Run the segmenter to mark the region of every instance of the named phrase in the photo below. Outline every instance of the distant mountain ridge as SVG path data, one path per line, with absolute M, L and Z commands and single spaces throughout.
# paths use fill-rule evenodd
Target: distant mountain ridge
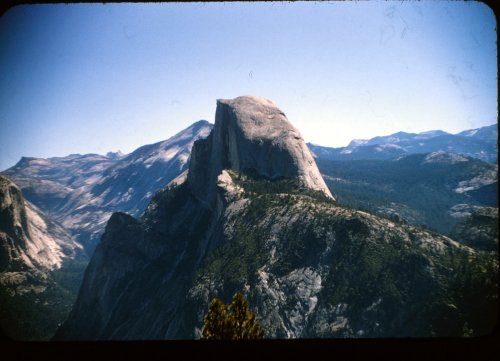
M 400 132 L 385 136 L 378 136 L 368 140 L 352 140 L 347 147 L 334 148 L 321 146 L 308 143 L 309 147 L 315 156 L 329 159 L 342 160 L 383 159 L 390 159 L 405 155 L 421 153 L 429 153 L 439 151 L 461 154 L 492 163 L 498 163 L 498 123 L 482 128 L 467 130 L 454 135 L 440 130 L 428 131 L 416 134 L 412 133 Z
M 115 211 L 123 211 L 137 216 L 143 211 L 156 191 L 160 189 L 186 169 L 194 141 L 207 136 L 213 126 L 209 122 L 201 120 L 166 140 L 141 147 L 126 156 L 120 153 L 109 153 L 105 156 L 93 154 L 80 155 L 75 154 L 64 157 L 57 157 L 45 159 L 24 157 L 14 166 L 1 173 L 10 177 L 22 188 L 26 197 L 59 222 L 83 244 L 90 255 L 99 238 L 110 215 Z
M 352 140 L 347 147 L 350 148 L 357 146 L 364 146 L 384 144 L 393 144 L 402 142 L 406 141 L 417 140 L 423 140 L 445 135 L 450 135 L 450 134 L 441 130 L 432 130 L 430 131 L 426 131 L 419 133 L 409 133 L 401 131 L 387 136 L 377 136 L 373 138 L 367 140 L 359 139 Z

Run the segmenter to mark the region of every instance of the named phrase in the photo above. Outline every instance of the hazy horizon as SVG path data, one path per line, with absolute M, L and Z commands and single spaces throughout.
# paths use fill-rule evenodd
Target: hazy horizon
M 452 134 L 497 123 L 497 77 L 496 22 L 492 11 L 485 3 L 440 1 L 371 2 L 304 2 L 81 4 L 48 4 L 15 6 L 1 16 L 0 24 L 0 171 L 9 168 L 23 156 L 43 158 L 88 153 L 104 154 L 119 150 L 127 154 L 143 145 L 165 140 L 199 120 L 214 122 L 216 99 L 258 94 L 273 100 L 309 143 L 331 147 L 346 146 L 352 139 L 367 139 L 403 131 L 413 133 L 440 129 Z

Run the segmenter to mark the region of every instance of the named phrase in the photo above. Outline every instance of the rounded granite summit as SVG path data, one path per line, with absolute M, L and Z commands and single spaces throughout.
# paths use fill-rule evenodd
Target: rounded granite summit
M 259 138 L 268 140 L 277 138 L 284 136 L 284 132 L 289 133 L 293 133 L 293 136 L 301 138 L 298 131 L 287 119 L 285 115 L 277 106 L 273 101 L 259 96 L 241 96 L 232 100 L 224 99 L 217 100 L 218 109 L 220 106 L 229 108 L 235 116 L 234 118 L 240 128 L 248 139 L 255 139 Z
M 274 102 L 263 97 L 257 96 L 241 96 L 234 99 L 218 99 L 215 120 L 215 124 L 211 134 L 206 140 L 197 142 L 193 148 L 188 178 L 192 187 L 199 196 L 210 193 L 207 189 L 214 185 L 218 176 L 225 168 L 270 179 L 289 178 L 297 178 L 304 187 L 322 192 L 329 197 L 333 198 L 318 169 L 314 159 L 300 133 L 287 119 L 285 115 Z

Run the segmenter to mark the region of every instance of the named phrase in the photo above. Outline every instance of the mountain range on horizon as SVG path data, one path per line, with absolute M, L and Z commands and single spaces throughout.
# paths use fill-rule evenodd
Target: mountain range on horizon
M 64 326 L 57 337 L 86 339 L 94 331 L 104 339 L 141 338 L 141 332 L 152 337 L 189 338 L 199 336 L 200 315 L 217 288 L 229 300 L 231 291 L 242 287 L 251 304 L 257 305 L 259 318 L 275 337 L 365 337 L 398 334 L 398 325 L 388 326 L 388 314 L 395 316 L 392 302 L 403 302 L 397 297 L 381 302 L 371 297 L 374 313 L 360 318 L 355 314 L 368 307 L 365 303 L 342 306 L 330 304 L 323 299 L 316 308 L 320 294 L 352 300 L 353 295 L 339 294 L 318 282 L 355 283 L 356 292 L 364 292 L 356 280 L 334 276 L 334 269 L 345 275 L 350 267 L 367 267 L 379 247 L 386 249 L 389 255 L 376 261 L 386 265 L 395 262 L 398 254 L 406 260 L 421 257 L 443 265 L 448 263 L 445 253 L 469 249 L 484 267 L 496 267 L 481 253 L 497 249 L 498 195 L 497 134 L 496 125 L 450 135 L 440 131 L 426 132 L 418 135 L 405 133 L 353 142 L 345 148 L 319 147 L 306 143 L 273 102 L 260 97 L 241 97 L 234 100 L 218 100 L 215 126 L 206 121 L 199 121 L 165 141 L 141 147 L 127 155 L 109 152 L 106 156 L 91 154 L 49 158 L 22 158 L 16 165 L 1 173 L 14 181 L 26 198 L 46 219 L 67 232 L 72 241 L 88 254 L 62 264 L 50 278 L 63 283 L 74 299 L 86 264 L 85 257 L 93 257 L 86 271 L 86 279 L 80 290 L 79 302 L 68 325 L 89 321 L 88 331 L 67 331 L 77 326 Z M 128 312 L 135 301 L 147 309 L 157 309 L 164 300 L 166 306 L 155 322 L 153 313 L 145 317 L 155 324 L 149 328 L 138 324 L 127 331 L 119 326 Z M 430 309 L 414 334 L 449 334 L 433 320 L 437 309 Z M 443 310 L 459 323 L 477 314 L 470 301 L 454 295 L 461 314 Z M 88 314 L 88 297 L 103 298 L 98 314 L 110 322 L 105 326 Z M 400 246 L 409 242 L 412 246 L 395 249 L 367 236 L 366 229 L 375 234 L 386 234 Z M 155 282 L 159 284 L 172 283 L 165 289 L 190 300 L 185 308 L 163 291 L 153 292 Z M 363 244 L 363 237 L 369 239 L 366 257 L 355 264 L 349 253 Z M 430 277 L 421 275 L 435 292 L 451 291 L 451 284 L 438 286 Z M 472 248 L 466 248 L 446 237 L 412 225 L 412 223 L 435 229 Z M 430 195 L 439 206 L 433 211 L 425 197 L 411 196 L 412 192 Z M 400 264 L 386 273 L 376 273 L 378 277 L 396 277 Z M 107 279 L 98 276 L 100 268 L 114 268 Z M 241 271 L 228 255 L 244 257 Z M 302 216 L 304 208 L 328 222 Z M 153 304 L 144 304 L 138 293 L 143 292 L 151 297 Z M 425 243 L 448 251 L 427 253 Z M 220 261 L 234 271 L 236 279 L 219 267 Z M 131 300 L 126 303 L 112 304 L 118 295 Z M 333 267 L 332 260 L 342 261 L 347 260 L 340 269 Z M 222 289 L 215 271 L 226 277 Z M 484 320 L 474 325 L 476 332 L 485 327 Z M 371 323 L 367 329 L 360 326 L 367 316 Z M 403 287 L 407 293 L 416 296 L 417 289 Z M 279 308 L 277 313 L 265 313 L 273 305 Z M 296 247 L 310 250 L 300 257 Z M 276 240 L 259 243 L 257 236 Z M 54 318 L 63 321 L 67 314 L 63 312 Z M 112 285 L 113 289 L 102 289 L 103 282 Z M 341 249 L 335 239 L 347 242 Z M 362 212 L 349 207 L 362 208 L 372 214 Z M 411 177 L 413 188 L 405 187 Z M 387 325 L 377 330 L 380 320 Z M 186 324 L 196 325 L 191 333 Z M 126 273 L 131 279 L 119 281 Z M 187 277 L 192 287 L 183 284 Z M 282 242 L 291 238 L 290 246 Z
M 213 125 L 205 121 L 198 121 L 167 140 L 140 147 L 128 155 L 117 153 L 110 153 L 106 156 L 91 154 L 81 155 L 75 154 L 64 157 L 57 157 L 45 159 L 23 157 L 16 165 L 1 173 L 13 179 L 23 191 L 24 195 L 73 234 L 91 255 L 109 217 L 115 211 L 123 211 L 133 215 L 142 213 L 154 194 L 187 168 L 192 145 L 195 140 L 208 135 Z
M 454 134 L 441 130 L 431 130 L 418 133 L 410 133 L 402 131 L 383 136 L 377 136 L 367 139 L 352 139 L 347 146 L 335 147 L 308 142 L 307 144 L 315 156 L 333 159 L 332 157 L 345 157 L 345 159 L 386 159 L 403 154 L 427 153 L 435 151 L 444 151 L 471 156 L 483 160 L 494 163 L 498 162 L 497 150 L 498 136 L 498 123 L 487 126 L 465 130 Z M 92 156 L 103 161 L 107 160 L 112 162 L 136 152 L 141 148 L 165 142 L 165 140 L 155 143 L 139 147 L 131 153 L 125 154 L 120 150 L 116 151 L 109 151 L 104 155 L 92 153 L 84 154 L 72 154 L 65 156 L 47 158 L 29 157 L 22 157 L 20 161 L 13 166 L 3 170 L 0 173 L 6 172 L 10 169 L 17 167 L 24 162 L 37 159 L 48 159 L 56 161 L 75 160 L 80 157 Z M 203 124 L 213 128 L 213 124 L 205 120 L 199 120 L 187 128 L 188 129 L 196 124 Z M 482 151 L 476 151 L 467 148 L 479 147 L 483 147 Z M 397 149 L 395 154 L 390 153 L 391 144 L 393 149 Z M 346 156 L 360 151 L 360 155 Z M 368 155 L 370 151 L 378 155 Z M 386 155 L 383 151 L 389 151 Z M 434 140 L 429 143 L 430 138 Z
M 456 134 L 452 134 L 439 130 L 428 131 L 417 133 L 398 132 L 387 136 L 379 136 L 366 140 L 352 140 L 347 147 L 332 148 L 308 143 L 310 149 L 316 157 L 338 160 L 390 159 L 412 154 L 421 154 L 441 151 L 473 157 L 491 163 L 498 163 L 498 123 L 483 127 L 463 131 Z

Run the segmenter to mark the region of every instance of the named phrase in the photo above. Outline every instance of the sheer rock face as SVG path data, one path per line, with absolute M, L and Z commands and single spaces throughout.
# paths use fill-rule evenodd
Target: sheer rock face
M 28 230 L 27 219 L 24 201 L 21 192 L 17 186 L 7 178 L 0 176 L 0 238 L 2 242 L 0 250 L 0 260 L 1 270 L 7 270 L 14 260 L 22 259 L 20 252 L 24 256 L 28 235 Z M 25 256 L 28 261 L 30 259 Z
M 25 200 L 19 187 L 7 178 L 0 175 L 0 275 L 7 271 L 12 271 L 41 269 L 46 271 L 60 268 L 65 259 L 73 258 L 76 251 L 82 248 L 64 229 L 49 219 L 37 208 L 32 204 Z
M 304 187 L 320 191 L 333 198 L 321 175 L 311 154 L 298 130 L 289 122 L 283 112 L 271 101 L 262 97 L 248 96 L 243 96 L 232 100 L 218 99 L 217 104 L 214 129 L 207 139 L 198 141 L 194 144 L 188 178 L 191 188 L 198 198 L 211 203 L 215 194 L 216 179 L 221 173 L 223 169 L 230 169 L 257 177 L 272 179 L 287 178 L 298 178 Z

